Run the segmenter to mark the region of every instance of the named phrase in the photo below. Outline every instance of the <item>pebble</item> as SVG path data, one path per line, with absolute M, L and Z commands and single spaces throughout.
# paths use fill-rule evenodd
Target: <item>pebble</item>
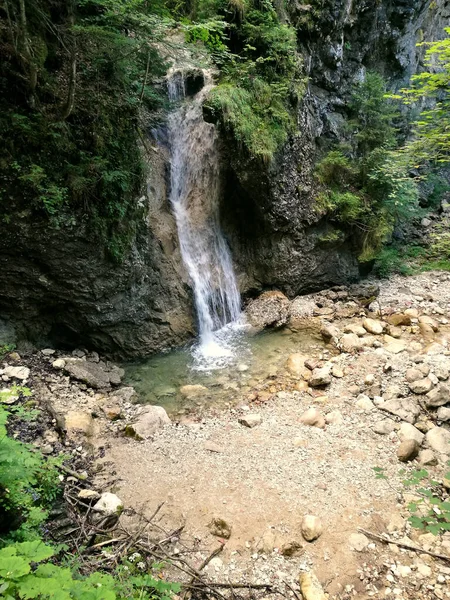
M 249 428 L 252 428 L 262 423 L 262 418 L 260 414 L 256 413 L 250 413 L 248 414 L 243 416 L 238 419 L 238 422 L 242 425 Z
M 397 451 L 397 455 L 398 459 L 402 462 L 408 462 L 416 458 L 419 452 L 419 445 L 417 441 L 412 439 L 409 439 L 402 441 Z
M 312 515 L 305 515 L 302 520 L 301 527 L 301 531 L 302 535 L 306 541 L 311 542 L 317 539 L 322 535 L 323 531 L 323 527 L 321 519 L 319 517 Z
M 311 426 L 316 427 L 323 429 L 326 423 L 323 416 L 316 408 L 311 408 L 304 412 L 301 416 L 299 420 L 303 425 Z

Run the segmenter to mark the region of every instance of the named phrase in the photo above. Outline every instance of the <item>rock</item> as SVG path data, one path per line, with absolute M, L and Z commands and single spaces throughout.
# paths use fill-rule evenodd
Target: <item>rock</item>
M 344 376 L 344 372 L 342 368 L 336 365 L 334 365 L 332 369 L 332 375 L 336 378 L 343 378 Z
M 77 432 L 81 432 L 87 436 L 92 436 L 94 432 L 94 426 L 93 419 L 90 413 L 85 412 L 81 411 L 69 411 L 64 417 L 64 428 L 68 435 L 70 435 Z
M 144 440 L 150 437 L 158 430 L 167 425 L 171 424 L 171 421 L 163 407 L 159 406 L 146 406 L 139 415 L 135 423 L 127 426 L 126 434 L 140 440 Z
M 328 325 L 323 325 L 320 331 L 321 335 L 325 342 L 329 342 L 331 340 L 335 338 L 339 338 L 340 336 L 340 331 L 335 325 L 327 324 Z
M 344 327 L 344 333 L 353 333 L 359 337 L 363 337 L 367 332 L 366 331 L 362 326 L 354 324 L 349 324 Z
M 436 414 L 438 420 L 445 422 L 450 421 L 450 407 L 446 407 L 442 406 L 438 410 Z
M 317 539 L 322 535 L 323 531 L 323 526 L 320 518 L 316 516 L 312 515 L 305 515 L 302 520 L 301 527 L 301 531 L 302 535 L 306 541 L 311 542 Z
M 262 423 L 262 418 L 260 414 L 254 413 L 250 413 L 239 418 L 238 421 L 241 425 L 246 426 L 244 427 L 252 428 Z
M 424 438 L 424 434 L 422 433 L 415 427 L 409 423 L 402 423 L 398 432 L 399 439 L 402 441 L 407 440 L 415 440 L 420 446 L 422 443 Z
M 51 356 L 56 353 L 55 349 L 49 348 L 44 348 L 46 349 L 42 349 L 41 352 L 44 356 Z
M 184 398 L 191 399 L 201 397 L 207 394 L 209 390 L 205 386 L 198 384 L 193 385 L 185 385 L 180 388 L 180 393 Z
M 287 370 L 293 375 L 302 376 L 308 370 L 305 365 L 306 355 L 299 353 L 294 353 L 289 356 L 286 365 Z
M 397 451 L 397 455 L 398 459 L 402 462 L 407 462 L 412 460 L 418 456 L 419 450 L 419 445 L 417 441 L 412 439 L 407 439 L 402 441 Z
M 54 447 L 50 444 L 46 444 L 40 448 L 41 452 L 45 455 L 49 455 L 53 453 L 54 449 Z
M 206 441 L 203 446 L 205 450 L 216 453 L 222 453 L 224 450 L 224 448 L 218 444 L 215 443 L 210 441 Z
M 433 387 L 433 383 L 429 377 L 425 377 L 425 378 L 414 381 L 409 383 L 409 387 L 412 392 L 418 394 L 425 394 L 429 392 Z
M 389 325 L 388 328 L 388 334 L 392 337 L 396 339 L 400 339 L 403 333 L 401 328 L 393 326 L 394 325 Z
M 394 326 L 407 326 L 411 325 L 411 316 L 405 312 L 404 314 L 399 313 L 388 316 L 386 320 L 388 321 L 388 323 Z
M 349 542 L 350 548 L 358 552 L 361 552 L 366 549 L 370 542 L 370 541 L 364 534 L 360 533 L 352 533 L 349 538 Z
M 423 378 L 424 375 L 422 371 L 418 368 L 409 368 L 406 372 L 405 376 L 408 383 L 411 383 Z
M 375 382 L 375 376 L 372 374 L 367 374 L 364 379 L 364 384 L 367 386 L 372 386 Z
M 220 538 L 229 539 L 231 535 L 232 528 L 224 519 L 218 518 L 213 518 L 211 522 L 208 525 L 211 534 Z
M 426 315 L 422 315 L 424 316 L 419 317 L 418 322 L 419 320 L 419 324 L 425 324 L 431 327 L 434 332 L 437 332 L 439 329 L 439 324 L 431 317 Z
M 114 421 L 120 419 L 122 415 L 122 411 L 120 406 L 116 404 L 109 404 L 102 407 L 105 415 L 109 420 Z
M 300 554 L 303 549 L 303 545 L 301 543 L 294 541 L 292 541 L 285 544 L 280 548 L 280 552 L 282 556 L 289 557 L 295 556 L 299 554 Z
M 342 352 L 349 353 L 354 353 L 362 348 L 363 344 L 360 338 L 354 333 L 344 334 L 340 340 L 340 347 Z
M 372 334 L 377 335 L 379 335 L 383 333 L 384 328 L 384 324 L 380 321 L 373 319 L 368 318 L 364 319 L 362 324 L 365 330 Z
M 424 400 L 427 407 L 437 408 L 446 404 L 450 402 L 450 390 L 445 384 L 441 384 L 436 387 L 427 393 Z
M 355 405 L 362 410 L 368 411 L 372 411 L 374 408 L 374 406 L 372 402 L 368 396 L 363 394 L 360 394 L 357 399 Z
M 279 327 L 286 324 L 289 316 L 290 305 L 290 301 L 282 292 L 274 290 L 262 293 L 258 298 L 250 301 L 245 311 L 248 322 L 256 329 L 261 330 L 267 327 Z
M 92 363 L 79 358 L 67 360 L 63 369 L 75 379 L 79 380 L 96 389 L 109 388 L 111 384 L 115 385 L 120 383 L 121 379 L 124 375 L 124 370 L 114 365 L 108 366 L 104 362 L 96 363 Z
M 90 489 L 83 489 L 81 490 L 80 490 L 77 496 L 80 499 L 88 501 L 96 501 L 100 499 L 101 495 L 100 493 L 94 490 Z
M 328 413 L 325 417 L 326 423 L 336 425 L 342 424 L 344 420 L 342 414 L 339 410 L 335 410 Z
M 310 377 L 309 382 L 310 387 L 322 387 L 327 385 L 331 383 L 331 372 L 332 366 L 330 362 L 321 368 L 317 368 L 312 371 L 311 379 Z
M 3 371 L 3 375 L 7 377 L 20 380 L 24 382 L 29 378 L 30 374 L 30 369 L 26 367 L 20 366 L 16 367 L 12 366 L 6 366 Z
M 115 389 L 110 398 L 115 401 L 119 401 L 122 403 L 127 403 L 131 401 L 137 394 L 133 387 L 129 386 Z
M 420 451 L 418 457 L 418 461 L 421 466 L 432 466 L 437 465 L 438 462 L 436 457 L 432 450 L 428 449 L 427 449 Z
M 106 492 L 101 494 L 100 498 L 96 504 L 91 508 L 94 512 L 98 513 L 97 521 L 102 519 L 106 517 L 119 517 L 122 512 L 124 507 L 122 502 L 118 496 L 110 492 Z
M 382 421 L 378 421 L 373 427 L 373 431 L 378 434 L 381 435 L 387 435 L 391 433 L 393 431 L 395 431 L 396 427 L 395 423 L 390 419 L 387 419 Z
M 326 423 L 324 418 L 318 410 L 314 408 L 310 408 L 305 412 L 302 415 L 299 420 L 302 424 L 309 426 L 317 427 L 323 429 Z
M 365 282 L 351 285 L 348 289 L 348 293 L 350 298 L 357 301 L 363 306 L 367 306 L 377 298 L 380 292 L 380 285 L 373 283 Z
M 450 431 L 441 427 L 434 427 L 427 432 L 425 436 L 425 440 L 430 449 L 440 454 L 450 455 Z
M 310 572 L 305 572 L 300 574 L 299 578 L 300 588 L 303 600 L 326 600 L 327 597 L 324 592 L 323 589 L 314 573 Z
M 433 222 L 429 219 L 425 217 L 424 216 L 421 220 L 421 226 L 425 228 L 428 228 L 432 223 Z
M 56 360 L 52 362 L 52 367 L 60 370 L 65 368 L 66 362 L 65 360 L 60 358 L 61 359 L 56 359 Z
M 392 338 L 392 341 L 388 343 L 385 347 L 385 350 L 393 354 L 397 354 L 406 350 L 406 345 L 403 341 Z
M 439 365 L 434 368 L 434 372 L 438 380 L 444 381 L 448 379 L 450 375 L 450 372 L 448 367 L 444 365 Z

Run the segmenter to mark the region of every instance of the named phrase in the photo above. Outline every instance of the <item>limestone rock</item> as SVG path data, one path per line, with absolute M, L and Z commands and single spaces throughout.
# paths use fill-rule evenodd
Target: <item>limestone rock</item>
M 306 425 L 320 428 L 324 429 L 326 422 L 323 416 L 316 408 L 311 408 L 304 412 L 300 418 L 300 423 Z
M 394 398 L 381 405 L 383 409 L 390 413 L 400 417 L 403 420 L 408 422 L 412 424 L 416 421 L 420 414 L 420 409 L 417 403 L 414 399 L 410 398 Z
M 213 518 L 211 522 L 208 525 L 211 534 L 220 538 L 229 539 L 231 535 L 232 528 L 224 519 L 220 518 Z
M 3 375 L 11 378 L 20 380 L 23 382 L 29 378 L 30 374 L 30 369 L 26 367 L 20 366 L 16 367 L 12 366 L 6 366 L 3 371 Z
M 450 390 L 445 384 L 441 384 L 436 387 L 427 393 L 424 400 L 427 407 L 437 408 L 446 404 L 450 402 Z
M 368 411 L 372 411 L 374 408 L 374 406 L 372 402 L 368 396 L 364 394 L 360 394 L 357 399 L 356 404 L 356 406 L 362 410 Z
M 419 450 L 419 445 L 417 441 L 412 439 L 407 439 L 402 441 L 397 451 L 397 455 L 398 459 L 402 462 L 407 462 L 412 460 L 418 456 Z
M 305 362 L 306 356 L 300 353 L 294 353 L 289 356 L 286 365 L 287 370 L 293 375 L 302 376 L 308 370 L 305 366 Z
M 123 403 L 130 402 L 137 394 L 133 387 L 128 386 L 126 387 L 122 387 L 118 389 L 115 389 L 111 396 L 111 400 L 118 401 Z
M 363 322 L 362 324 L 365 330 L 372 334 L 377 335 L 379 335 L 383 333 L 384 328 L 384 324 L 380 321 L 374 319 L 366 318 Z
M 301 527 L 301 531 L 302 535 L 306 541 L 311 542 L 317 539 L 322 535 L 323 531 L 323 526 L 320 518 L 316 516 L 312 515 L 305 515 L 302 520 Z
M 450 421 L 450 408 L 442 406 L 438 410 L 436 414 L 437 414 L 438 421 L 439 420 L 445 422 Z
M 171 421 L 163 407 L 159 406 L 146 406 L 139 415 L 135 423 L 127 427 L 127 434 L 142 440 L 144 440 L 150 437 L 159 429 L 167 425 L 171 424 Z
M 204 444 L 204 449 L 215 453 L 222 453 L 225 449 L 220 445 L 208 440 Z
M 99 518 L 112 517 L 119 517 L 122 512 L 124 507 L 122 502 L 118 496 L 114 494 L 109 492 L 104 492 L 101 496 L 97 503 L 93 506 L 92 510 L 97 513 L 99 513 Z
M 100 493 L 94 490 L 90 489 L 83 489 L 77 494 L 78 498 L 87 501 L 96 501 L 100 499 L 101 495 Z
M 342 424 L 344 421 L 342 413 L 338 410 L 334 410 L 329 413 L 325 416 L 326 423 L 335 425 Z
M 392 341 L 388 343 L 385 347 L 385 350 L 393 354 L 397 354 L 406 350 L 406 345 L 403 341 L 392 338 Z
M 248 322 L 255 328 L 259 330 L 272 326 L 279 327 L 286 324 L 289 316 L 290 302 L 288 298 L 279 290 L 265 292 L 249 303 L 245 311 Z
M 425 324 L 431 327 L 434 332 L 436 332 L 439 330 L 439 326 L 437 322 L 431 317 L 427 315 L 423 315 L 418 318 L 419 324 Z
M 343 378 L 344 376 L 344 372 L 342 368 L 336 365 L 334 365 L 332 369 L 332 375 L 336 378 Z
M 370 541 L 364 534 L 360 533 L 352 533 L 349 538 L 349 544 L 352 549 L 358 552 L 361 552 L 366 549 L 370 542 Z
M 310 387 L 322 387 L 327 385 L 331 383 L 331 371 L 332 367 L 331 363 L 325 365 L 321 368 L 317 368 L 312 371 L 311 379 L 310 377 L 309 382 Z
M 304 600 L 326 600 L 327 597 L 324 592 L 323 589 L 314 573 L 310 572 L 305 572 L 300 574 L 299 579 L 301 593 Z
M 409 383 L 409 387 L 412 392 L 418 394 L 426 394 L 432 389 L 433 385 L 432 381 L 429 377 L 425 377 L 425 378 L 414 381 Z
M 394 432 L 396 427 L 394 422 L 390 419 L 386 419 L 382 421 L 378 421 L 373 427 L 373 431 L 378 434 L 381 435 L 389 435 L 393 430 Z
M 328 342 L 334 338 L 339 338 L 340 336 L 340 331 L 335 325 L 327 324 L 328 325 L 323 325 L 320 332 L 325 342 Z
M 94 388 L 98 389 L 110 387 L 111 384 L 115 385 L 120 384 L 121 379 L 124 375 L 124 370 L 114 365 L 107 365 L 103 362 L 95 363 L 89 362 L 80 358 L 66 360 L 65 366 L 63 367 L 66 372 L 74 378 Z
M 431 450 L 433 450 L 439 454 L 450 455 L 450 432 L 448 429 L 444 429 L 444 427 L 434 427 L 427 432 L 425 436 L 426 441 Z
M 342 352 L 349 353 L 354 353 L 358 351 L 358 350 L 362 348 L 363 344 L 360 338 L 354 333 L 344 334 L 340 341 L 340 347 Z
M 254 413 L 250 413 L 239 418 L 238 421 L 241 425 L 246 426 L 244 427 L 252 428 L 262 423 L 262 418 L 260 414 Z
M 349 324 L 344 327 L 344 333 L 353 333 L 359 337 L 363 337 L 367 333 L 365 328 L 361 326 L 354 324 Z
M 208 393 L 208 389 L 204 386 L 199 384 L 193 385 L 185 385 L 180 388 L 180 392 L 183 397 L 189 399 L 201 397 Z
M 398 432 L 399 439 L 402 441 L 407 440 L 415 440 L 420 446 L 422 443 L 424 438 L 424 434 L 415 427 L 409 423 L 402 423 Z
M 406 372 L 405 376 L 408 383 L 410 383 L 414 382 L 423 378 L 423 372 L 418 368 L 409 368 Z
M 399 313 L 393 314 L 387 317 L 387 322 L 394 326 L 407 326 L 411 325 L 411 316 L 405 312 L 405 314 Z
M 85 412 L 81 411 L 69 411 L 64 417 L 64 428 L 68 435 L 80 432 L 87 436 L 92 436 L 94 432 L 94 426 L 93 419 L 90 413 Z
M 425 450 L 420 451 L 418 457 L 418 461 L 421 466 L 432 466 L 437 465 L 438 462 L 436 457 L 433 451 L 429 449 L 425 449 Z
M 61 359 L 56 359 L 56 360 L 52 362 L 52 367 L 60 370 L 65 368 L 66 362 L 65 360 L 60 358 Z
M 120 406 L 117 404 L 109 404 L 102 407 L 105 415 L 109 420 L 114 421 L 120 419 L 122 415 L 122 411 Z
M 303 549 L 303 545 L 300 543 L 296 541 L 286 542 L 280 549 L 280 552 L 282 556 L 289 557 L 295 556 L 299 554 L 300 554 Z

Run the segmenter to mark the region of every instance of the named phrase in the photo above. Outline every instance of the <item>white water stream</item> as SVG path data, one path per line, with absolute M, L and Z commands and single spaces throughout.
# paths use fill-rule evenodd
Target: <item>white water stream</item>
M 202 103 L 213 83 L 205 72 L 205 85 L 193 98 L 186 98 L 183 71 L 175 70 L 168 74 L 168 89 L 170 101 L 178 103 L 168 117 L 168 129 L 171 157 L 171 188 L 170 199 L 177 225 L 181 254 L 189 274 L 193 289 L 199 329 L 199 343 L 195 351 L 196 357 L 208 368 L 221 365 L 221 359 L 232 355 L 232 332 L 240 327 L 241 303 L 230 252 L 220 226 L 219 217 L 220 184 L 221 180 L 217 132 L 214 125 L 204 122 L 202 114 Z

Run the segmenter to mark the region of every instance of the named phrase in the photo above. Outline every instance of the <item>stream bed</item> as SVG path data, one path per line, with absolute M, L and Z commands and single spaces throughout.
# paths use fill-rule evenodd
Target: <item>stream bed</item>
M 309 353 L 323 348 L 323 342 L 317 330 L 310 328 L 293 331 L 287 328 L 273 330 L 268 330 L 256 335 L 250 335 L 244 332 L 237 333 L 233 340 L 233 354 L 221 362 L 202 360 L 194 345 L 151 357 L 140 361 L 124 365 L 126 373 L 126 384 L 134 386 L 139 396 L 139 402 L 160 405 L 172 416 L 180 416 L 199 411 L 204 407 L 219 406 L 226 407 L 236 404 L 255 388 L 268 379 L 284 372 L 287 359 L 289 355 L 296 352 Z M 202 395 L 195 397 L 187 397 L 180 392 L 180 388 L 187 385 L 201 385 L 207 388 Z

